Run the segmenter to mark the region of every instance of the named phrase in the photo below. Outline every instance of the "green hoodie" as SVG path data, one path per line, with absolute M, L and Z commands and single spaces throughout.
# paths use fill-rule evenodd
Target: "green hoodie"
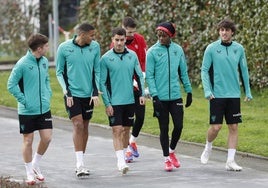
M 18 102 L 18 114 L 23 115 L 37 115 L 47 113 L 50 109 L 50 101 L 52 94 L 48 69 L 49 71 L 49 66 L 47 58 L 42 56 L 38 61 L 29 49 L 26 55 L 21 58 L 16 64 L 13 68 L 8 80 L 7 85 L 8 91 L 15 97 Z

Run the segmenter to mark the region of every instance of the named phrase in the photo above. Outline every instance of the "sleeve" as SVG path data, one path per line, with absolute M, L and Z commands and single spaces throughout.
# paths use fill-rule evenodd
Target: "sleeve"
M 146 55 L 146 82 L 148 86 L 149 90 L 149 92 L 151 95 L 153 97 L 158 95 L 156 87 L 154 75 L 155 75 L 155 62 L 152 51 L 149 50 Z
M 248 98 L 251 99 L 253 98 L 251 94 L 249 79 L 249 76 L 247 64 L 246 57 L 244 49 L 242 49 L 242 55 L 239 62 L 239 67 L 241 75 L 242 80 L 242 84 L 244 88 L 245 93 Z
M 21 64 L 17 63 L 12 70 L 10 75 L 8 79 L 7 86 L 8 91 L 15 97 L 18 102 L 24 105 L 25 105 L 25 98 L 24 94 L 21 90 L 19 86 L 19 82 L 23 79 L 23 66 L 22 68 Z
M 140 96 L 144 96 L 145 95 L 144 92 L 144 78 L 141 68 L 139 64 L 138 58 L 136 56 L 135 67 L 135 76 L 138 86 L 140 92 Z
M 63 75 L 64 75 L 65 61 L 65 57 L 63 51 L 62 46 L 59 46 L 57 53 L 56 62 L 56 76 L 59 83 L 61 87 L 64 94 L 68 93 L 67 92 L 67 89 L 64 77 Z
M 93 75 L 94 73 L 93 78 L 93 96 L 98 96 L 99 87 L 100 77 L 100 46 L 98 45 L 97 53 L 95 58 L 94 61 L 94 71 Z
M 182 50 L 182 54 L 180 58 L 180 70 L 179 68 L 180 74 L 179 72 L 181 82 L 182 82 L 184 89 L 185 92 L 187 93 L 191 93 L 192 91 L 192 89 L 188 74 L 188 70 L 185 57 L 184 53 Z
M 109 96 L 111 96 L 108 93 L 107 84 L 108 74 L 108 70 L 106 66 L 104 58 L 102 57 L 100 60 L 100 87 L 99 85 L 100 89 L 100 90 L 102 94 L 102 98 L 103 102 L 106 107 L 111 106 L 111 104 Z
M 142 72 L 145 72 L 146 62 L 146 55 L 147 45 L 145 40 L 144 37 L 141 36 L 140 45 L 140 59 L 139 59 L 141 67 Z
M 203 62 L 202 61 L 201 72 L 201 78 L 204 91 L 205 97 L 206 98 L 210 97 L 213 93 L 212 92 L 212 88 L 209 75 L 209 70 L 212 64 L 212 59 L 210 51 L 208 47 L 207 47 L 204 53 Z
M 50 96 L 51 98 L 52 96 L 52 91 L 50 83 L 50 79 L 49 70 L 48 68 L 46 75 L 46 81 L 45 82 L 47 90 L 48 89 Z M 47 68 L 49 66 L 47 61 Z

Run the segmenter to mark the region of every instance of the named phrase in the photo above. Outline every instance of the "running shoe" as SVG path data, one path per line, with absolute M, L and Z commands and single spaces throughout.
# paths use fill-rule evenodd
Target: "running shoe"
M 129 148 L 131 151 L 134 157 L 137 157 L 135 158 L 139 157 L 139 153 L 137 149 L 137 146 L 135 142 L 133 142 L 129 144 Z
M 40 169 L 39 166 L 34 165 L 33 167 L 34 175 L 35 173 L 35 178 L 39 180 L 40 181 L 44 181 L 45 178 L 44 177 L 42 174 Z
M 130 167 L 125 164 L 122 165 L 118 165 L 118 169 L 122 174 L 123 175 L 124 175 L 128 172 L 129 168 Z
M 127 151 L 125 154 L 125 159 L 126 163 L 131 163 L 133 160 L 133 156 L 131 151 Z
M 29 185 L 34 185 L 36 183 L 35 178 L 35 177 L 34 173 L 30 173 L 32 174 L 27 174 L 27 175 L 26 183 Z
M 170 172 L 171 171 L 173 170 L 173 166 L 171 161 L 169 159 L 165 161 L 165 170 Z
M 242 167 L 236 164 L 237 163 L 233 160 L 234 161 L 227 161 L 226 163 L 226 167 L 225 167 L 227 171 L 241 171 L 242 169 Z
M 176 156 L 174 152 L 173 153 L 169 153 L 170 160 L 173 166 L 177 168 L 181 167 L 180 166 L 180 163 Z
M 90 175 L 89 170 L 82 166 L 78 167 L 80 168 L 76 168 L 75 172 L 77 177 L 79 178 L 84 177 L 86 177 Z
M 210 153 L 211 155 L 211 150 L 205 149 L 204 148 L 204 152 L 203 150 L 201 157 L 200 158 L 202 164 L 207 164 L 207 163 L 209 159 Z

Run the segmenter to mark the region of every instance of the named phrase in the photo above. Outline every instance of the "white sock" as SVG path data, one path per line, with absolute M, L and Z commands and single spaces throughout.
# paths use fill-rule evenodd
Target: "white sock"
M 212 142 L 208 142 L 206 139 L 206 143 L 205 148 L 207 150 L 212 150 Z
M 175 151 L 176 150 L 172 150 L 170 147 L 169 149 L 169 153 L 174 153 Z
M 169 156 L 164 156 L 164 160 L 165 162 L 169 160 L 170 160 Z
M 138 137 L 134 137 L 133 135 L 131 135 L 129 140 L 129 144 L 130 143 L 136 142 L 137 138 Z
M 33 171 L 32 162 L 28 162 L 30 163 L 25 163 L 26 174 L 28 175 L 29 174 L 33 174 Z
M 76 162 L 76 167 L 79 168 L 80 166 L 84 166 L 83 157 L 83 151 L 78 151 L 74 153 L 76 154 L 76 156 L 77 164 Z
M 123 148 L 123 154 L 125 155 L 126 152 L 129 151 L 129 148 Z
M 236 154 L 236 149 L 228 149 L 228 154 L 227 161 L 233 161 L 234 160 L 235 152 Z
M 36 152 L 34 155 L 32 162 L 33 167 L 34 166 L 38 166 L 40 161 L 41 161 L 43 155 L 41 155 Z
M 120 165 L 120 166 L 125 164 L 125 161 L 124 154 L 123 150 L 117 150 L 116 152 L 117 162 L 118 160 L 118 165 Z

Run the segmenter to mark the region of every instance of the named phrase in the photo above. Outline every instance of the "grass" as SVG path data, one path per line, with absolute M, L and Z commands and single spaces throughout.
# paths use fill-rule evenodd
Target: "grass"
M 242 114 L 243 118 L 243 123 L 239 124 L 239 141 L 237 150 L 262 156 L 268 157 L 268 131 L 267 127 L 268 121 L 268 99 L 267 101 L 268 90 L 266 89 L 261 92 L 253 91 L 253 95 L 254 99 L 248 103 L 241 101 Z M 204 99 L 202 88 L 193 86 L 193 101 L 192 105 L 184 110 L 184 128 L 182 133 L 181 140 L 200 143 L 205 143 L 206 133 L 209 126 L 208 121 L 208 102 Z M 55 70 L 50 68 L 51 82 L 51 86 L 53 91 L 53 95 L 51 103 L 51 110 L 53 115 L 68 118 L 63 104 L 63 94 L 55 76 Z M 141 132 L 155 135 L 159 135 L 159 129 L 157 119 L 152 117 L 153 111 L 152 103 L 148 98 L 146 105 L 146 113 L 145 122 Z M 13 96 L 9 94 L 6 88 L 6 84 L 10 71 L 1 71 L 0 76 L 1 82 L 0 105 L 12 107 L 16 107 L 17 104 Z M 108 125 L 108 121 L 103 104 L 102 105 L 95 107 L 93 117 L 91 122 Z M 226 125 L 224 125 L 213 145 L 216 146 L 226 148 L 228 131 Z M 172 122 L 170 125 L 170 130 L 172 127 Z

